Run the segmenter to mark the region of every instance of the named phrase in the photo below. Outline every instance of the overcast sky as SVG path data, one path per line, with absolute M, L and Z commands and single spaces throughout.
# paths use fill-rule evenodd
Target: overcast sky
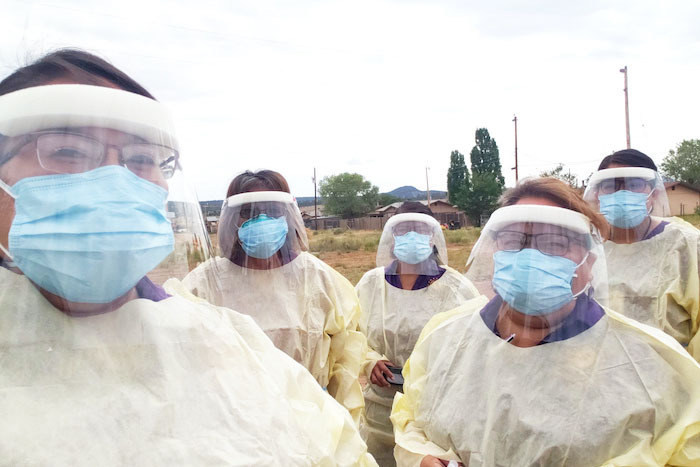
M 632 146 L 650 155 L 658 163 L 683 139 L 700 138 L 700 2 L 696 0 L 565 1 L 561 0 L 455 1 L 228 1 L 178 2 L 174 1 L 2 0 L 0 23 L 0 76 L 56 47 L 78 47 L 100 54 L 131 75 L 173 110 L 183 148 L 183 165 L 201 200 L 223 198 L 230 178 L 246 169 L 272 168 L 286 176 L 296 196 L 313 196 L 313 167 L 321 177 L 346 171 L 360 173 L 385 192 L 405 184 L 425 189 L 427 166 L 431 189 L 445 190 L 450 151 L 457 149 L 468 157 L 477 127 L 486 127 L 499 146 L 506 185 L 514 185 L 514 115 L 518 115 L 519 176 L 534 175 L 561 162 L 574 174 L 586 177 L 606 154 L 625 147 L 623 75 L 618 70 L 628 65 Z

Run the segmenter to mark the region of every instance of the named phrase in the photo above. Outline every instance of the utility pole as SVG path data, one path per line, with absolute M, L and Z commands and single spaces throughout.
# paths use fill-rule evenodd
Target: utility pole
M 518 179 L 518 155 L 517 134 L 517 116 L 514 115 L 514 117 L 512 121 L 514 122 L 515 132 L 515 165 L 512 169 L 516 170 L 515 171 L 515 180 L 517 185 Z
M 428 207 L 430 207 L 431 201 L 431 196 L 429 186 L 428 173 L 429 167 L 426 167 L 426 181 L 427 195 Z
M 627 149 L 631 148 L 630 128 L 629 121 L 629 116 L 628 93 L 628 79 L 627 66 L 626 66 L 618 71 L 624 74 L 624 82 L 625 104 L 626 130 Z
M 317 182 L 316 173 L 316 169 L 314 166 L 313 184 L 314 182 L 314 230 L 318 230 L 317 215 Z

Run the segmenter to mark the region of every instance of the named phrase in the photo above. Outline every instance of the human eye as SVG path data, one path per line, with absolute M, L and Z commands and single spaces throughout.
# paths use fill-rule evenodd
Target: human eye
M 523 234 L 518 232 L 500 232 L 497 236 L 497 244 L 498 248 L 502 250 L 515 251 L 522 249 L 523 239 Z
M 604 193 L 613 193 L 615 190 L 615 183 L 614 179 L 610 179 L 608 180 L 603 180 L 600 184 L 600 191 Z
M 76 173 L 92 169 L 98 166 L 101 159 L 101 147 L 96 143 L 78 135 L 66 134 L 47 134 L 37 139 L 37 154 L 41 165 L 46 169 L 60 173 Z
M 635 192 L 639 192 L 643 191 L 646 187 L 646 181 L 642 179 L 636 178 L 628 180 L 628 185 L 630 190 Z
M 537 243 L 538 249 L 544 253 L 552 255 L 561 255 L 567 252 L 569 244 L 569 240 L 566 236 L 554 234 L 543 234 L 537 237 Z

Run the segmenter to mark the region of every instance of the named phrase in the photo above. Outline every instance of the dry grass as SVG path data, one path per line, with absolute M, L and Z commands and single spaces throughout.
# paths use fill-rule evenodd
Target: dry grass
M 693 225 L 698 228 L 700 228 L 700 215 L 696 214 L 690 214 L 692 215 L 678 216 L 680 217 Z

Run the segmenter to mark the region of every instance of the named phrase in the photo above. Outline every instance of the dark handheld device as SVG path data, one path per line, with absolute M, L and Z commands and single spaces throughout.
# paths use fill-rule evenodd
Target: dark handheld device
M 391 372 L 393 376 L 386 378 L 389 383 L 394 386 L 403 386 L 404 382 L 403 377 L 401 373 L 402 369 L 401 367 L 396 367 L 389 365 L 385 365 Z

